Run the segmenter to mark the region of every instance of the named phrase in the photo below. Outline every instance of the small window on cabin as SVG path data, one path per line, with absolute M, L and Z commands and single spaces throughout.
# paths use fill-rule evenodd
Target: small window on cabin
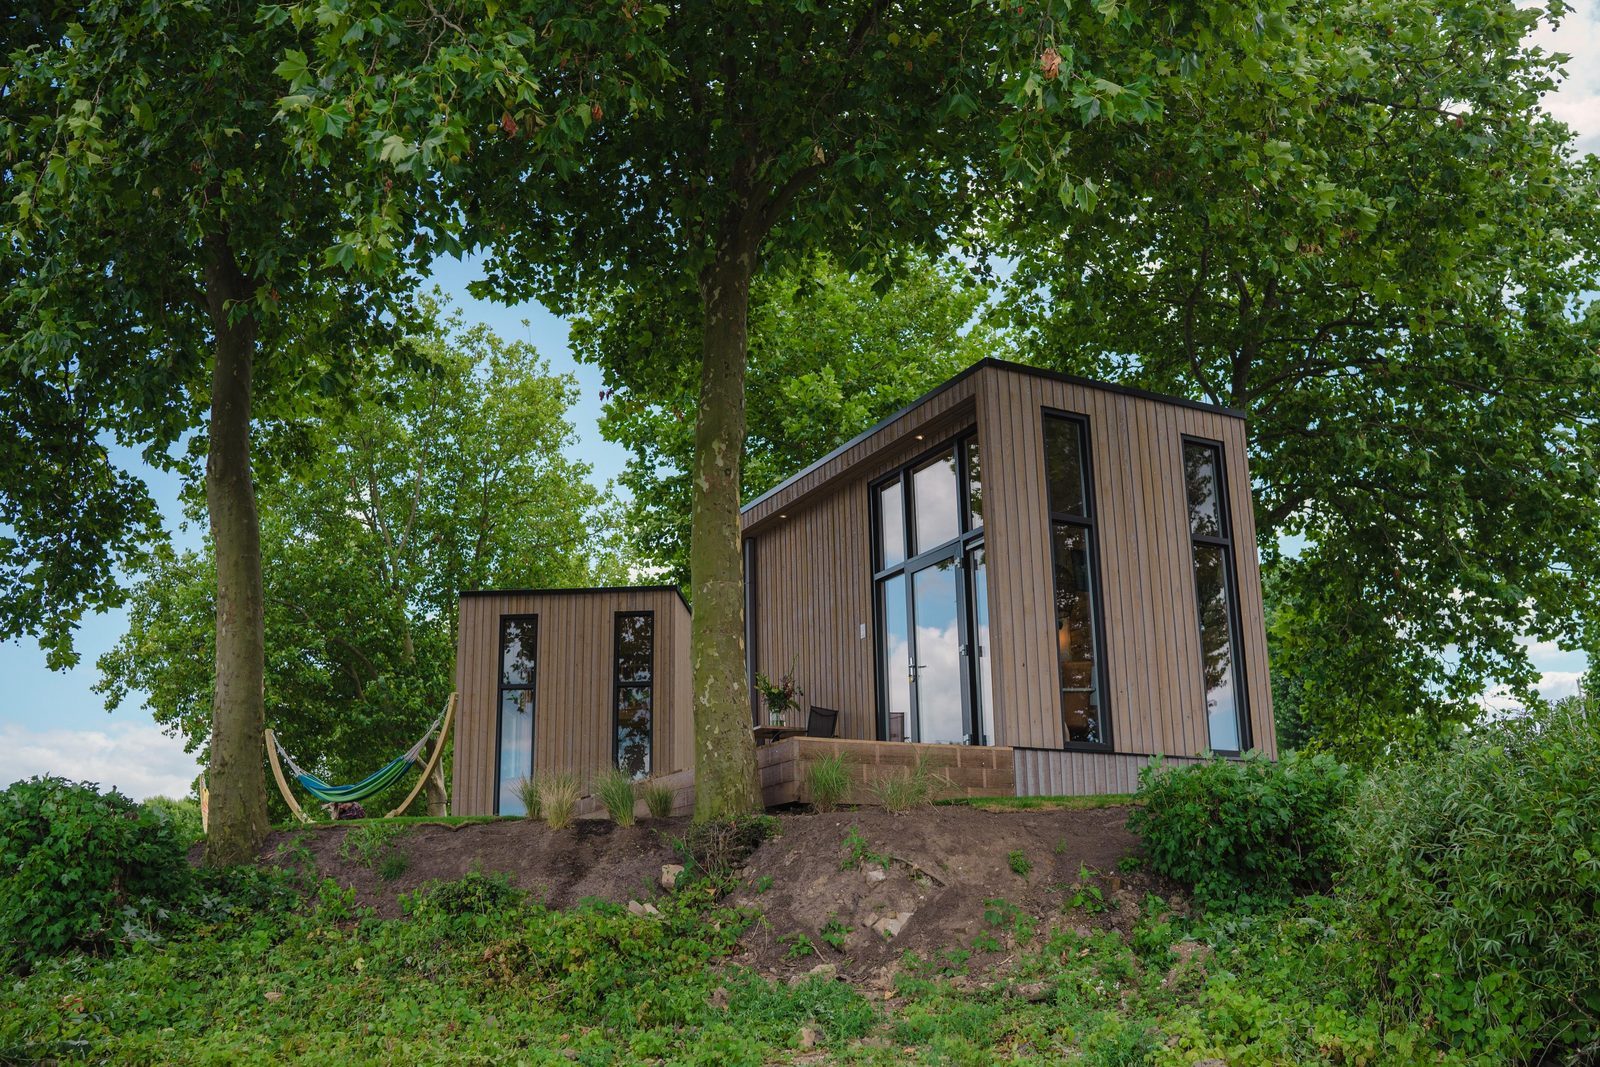
M 1065 741 L 1071 745 L 1106 747 L 1110 742 L 1102 683 L 1103 672 L 1097 605 L 1098 587 L 1093 518 L 1088 490 L 1086 426 L 1080 419 L 1048 415 L 1044 420 L 1044 450 L 1054 578 L 1054 600 L 1060 708 Z
M 969 531 L 979 529 L 983 524 L 983 492 L 980 454 L 976 436 L 969 436 L 965 441 L 966 509 L 967 527 Z
M 914 552 L 920 554 L 959 537 L 961 509 L 956 454 L 953 447 L 914 469 L 911 476 L 913 507 Z
M 615 758 L 617 767 L 637 779 L 649 777 L 652 765 L 654 618 L 652 613 L 618 613 L 615 618 Z
M 1232 753 L 1241 752 L 1247 743 L 1244 728 L 1244 702 L 1237 657 L 1239 626 L 1233 564 L 1233 549 L 1224 493 L 1220 446 L 1209 442 L 1186 441 L 1182 447 L 1189 518 L 1209 745 L 1213 752 Z
M 520 794 L 520 785 L 533 774 L 533 758 L 537 656 L 537 616 L 509 616 L 502 618 L 500 627 L 497 726 L 497 785 L 496 812 L 506 815 L 522 815 L 526 813 Z
M 906 559 L 904 502 L 902 484 L 898 478 L 877 489 L 878 517 L 878 569 L 884 569 L 898 565 Z

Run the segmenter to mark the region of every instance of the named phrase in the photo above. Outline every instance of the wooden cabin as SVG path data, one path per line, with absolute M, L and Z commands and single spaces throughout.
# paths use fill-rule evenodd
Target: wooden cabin
M 792 672 L 809 705 L 839 711 L 835 732 L 856 763 L 899 765 L 895 752 L 936 745 L 940 766 L 975 768 L 963 788 L 1033 795 L 1133 791 L 1139 769 L 1156 753 L 1178 759 L 1276 749 L 1243 416 L 1236 411 L 986 359 L 829 454 L 743 508 L 748 667 L 772 679 Z M 455 770 L 457 813 L 508 811 L 504 784 L 528 767 L 588 770 L 603 762 L 622 714 L 615 619 L 646 593 L 665 602 L 651 679 L 664 696 L 653 712 L 650 774 L 691 769 L 687 616 L 672 590 L 549 593 L 463 596 L 458 682 L 461 699 Z M 549 709 L 530 735 L 507 685 L 507 624 L 535 614 L 541 675 L 536 703 Z M 790 760 L 789 783 L 763 770 L 770 800 L 791 800 L 808 738 L 762 754 L 765 768 Z M 752 687 L 752 723 L 763 717 Z

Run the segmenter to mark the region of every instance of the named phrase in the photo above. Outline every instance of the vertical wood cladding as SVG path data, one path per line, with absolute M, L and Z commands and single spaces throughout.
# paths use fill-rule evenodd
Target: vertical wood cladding
M 662 775 L 692 767 L 692 728 L 688 653 L 689 615 L 679 594 L 671 589 L 643 588 L 528 592 L 468 593 L 461 597 L 456 680 L 459 699 L 456 725 L 452 810 L 456 815 L 489 814 L 495 811 L 499 620 L 508 615 L 538 615 L 538 635 L 534 736 L 535 771 L 570 770 L 586 777 L 613 764 L 614 724 L 614 619 L 617 612 L 653 611 L 655 619 L 652 775 Z
M 774 679 L 792 667 L 809 703 L 841 709 L 840 737 L 876 739 L 876 674 L 868 483 L 941 441 L 975 425 L 983 455 L 996 744 L 1047 750 L 1064 747 L 1054 643 L 1053 580 L 1041 420 L 1049 409 L 1087 418 L 1094 489 L 1102 646 L 1108 677 L 1107 707 L 1115 752 L 1191 755 L 1207 748 L 1205 699 L 1182 458 L 1184 435 L 1220 442 L 1225 456 L 1228 501 L 1235 543 L 1242 664 L 1253 745 L 1276 756 L 1244 421 L 1222 411 L 1165 401 L 989 362 L 745 509 L 744 523 L 757 573 L 756 668 Z

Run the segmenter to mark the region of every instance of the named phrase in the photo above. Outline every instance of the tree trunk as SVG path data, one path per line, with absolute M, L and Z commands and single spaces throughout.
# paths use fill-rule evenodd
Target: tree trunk
M 748 687 L 744 651 L 743 583 L 740 521 L 741 465 L 745 434 L 745 377 L 748 353 L 747 314 L 757 241 L 747 238 L 726 242 L 700 284 L 704 315 L 701 386 L 696 430 L 692 493 L 690 564 L 693 607 L 691 641 L 696 757 L 696 821 L 701 821 L 758 811 L 762 806 L 748 711 Z
M 251 286 L 240 270 L 225 235 L 208 235 L 204 242 L 208 310 L 216 338 L 206 471 L 206 496 L 216 564 L 216 660 L 208 784 L 211 799 L 206 851 L 207 865 L 220 866 L 254 861 L 269 828 L 263 764 L 264 694 L 264 617 L 259 525 L 250 461 L 250 431 L 255 325 L 247 313 L 230 322 L 230 305 L 252 298 Z

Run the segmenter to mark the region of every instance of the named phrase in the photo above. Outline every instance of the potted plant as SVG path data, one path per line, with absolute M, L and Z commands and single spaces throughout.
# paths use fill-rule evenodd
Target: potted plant
M 761 673 L 756 676 L 755 685 L 767 708 L 770 726 L 782 727 L 788 724 L 789 713 L 800 710 L 799 698 L 804 694 L 796 683 L 792 668 L 775 683 Z

